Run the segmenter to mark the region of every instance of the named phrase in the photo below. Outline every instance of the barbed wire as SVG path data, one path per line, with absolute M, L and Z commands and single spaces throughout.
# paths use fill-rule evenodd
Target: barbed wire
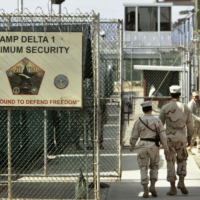
M 44 15 L 44 13 L 41 7 L 39 6 L 35 9 L 35 13 L 37 13 L 36 10 L 39 9 L 41 10 L 43 15 Z
M 31 13 L 28 8 L 24 8 L 24 12 L 27 10 L 30 15 Z
M 5 13 L 4 9 L 0 9 L 1 12 L 2 10 L 4 14 Z
M 66 7 L 64 7 L 63 10 L 66 10 L 66 14 L 70 14 L 69 13 Z

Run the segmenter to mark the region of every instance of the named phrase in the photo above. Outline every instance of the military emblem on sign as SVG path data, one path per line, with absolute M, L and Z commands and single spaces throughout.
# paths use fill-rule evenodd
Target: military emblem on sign
M 37 95 L 39 91 L 45 72 L 44 70 L 43 70 L 27 58 L 25 58 L 23 59 L 12 67 L 6 71 L 7 76 L 10 83 L 11 89 L 14 95 Z
M 68 78 L 64 75 L 59 75 L 55 77 L 54 82 L 55 87 L 59 89 L 63 89 L 67 87 L 69 83 L 69 82 Z

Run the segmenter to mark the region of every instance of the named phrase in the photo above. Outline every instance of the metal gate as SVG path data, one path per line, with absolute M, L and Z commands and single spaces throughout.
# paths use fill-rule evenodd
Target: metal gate
M 0 199 L 100 199 L 100 177 L 117 178 L 121 177 L 121 103 L 122 41 L 122 22 L 117 20 L 106 20 L 100 21 L 99 17 L 96 13 L 86 14 L 74 14 L 51 15 L 37 14 L 0 14 L 0 33 L 19 32 L 58 32 L 61 34 L 64 32 L 82 32 L 83 36 L 83 109 L 44 109 L 39 108 L 31 109 L 27 108 L 20 109 L 13 107 L 4 107 L 0 109 L 1 130 L 0 134 L 1 140 L 0 144 L 1 163 L 0 182 L 1 186 Z
M 14 107 L 8 107 L 0 110 L 1 120 L 1 151 L 1 172 L 0 176 L 1 188 L 0 199 L 87 199 L 99 199 L 98 166 L 96 163 L 99 158 L 98 151 L 98 131 L 96 130 L 98 118 L 97 110 L 98 106 L 97 101 L 98 97 L 95 92 L 97 88 L 98 60 L 98 44 L 99 16 L 93 13 L 89 14 L 65 15 L 18 14 L 0 14 L 0 31 L 5 33 L 14 32 L 61 32 L 72 32 L 82 32 L 83 38 L 83 88 L 84 104 L 82 109 L 77 110 L 55 109 L 50 110 L 44 109 L 18 109 Z M 89 84 L 90 90 L 86 91 L 88 87 Z
M 120 178 L 121 174 L 121 107 L 121 98 L 122 84 L 121 79 L 122 75 L 122 32 L 123 30 L 122 25 L 122 21 L 116 20 L 101 20 L 100 27 L 100 70 L 99 74 L 100 78 L 100 86 L 99 90 L 100 94 L 101 122 L 100 127 L 101 125 L 100 140 L 100 177 L 115 178 Z

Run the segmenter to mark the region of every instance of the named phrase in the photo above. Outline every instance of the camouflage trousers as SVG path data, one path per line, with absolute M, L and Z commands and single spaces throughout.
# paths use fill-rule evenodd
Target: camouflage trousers
M 159 148 L 147 148 L 143 147 L 145 148 L 140 148 L 137 155 L 137 159 L 140 170 L 141 176 L 141 184 L 147 184 L 149 183 L 149 179 L 148 170 L 150 167 L 150 180 L 151 180 L 155 179 L 157 182 L 158 177 L 159 163 L 160 158 L 159 155 Z M 149 163 L 150 160 L 150 165 Z
M 197 149 L 199 149 L 200 151 L 200 128 L 199 127 L 195 127 L 194 125 L 194 133 L 192 137 L 190 149 L 192 149 L 192 147 L 194 146 L 195 140 L 197 143 Z
M 187 172 L 186 170 L 187 160 L 188 155 L 186 147 L 187 147 L 186 143 L 179 141 L 175 142 L 168 138 L 168 141 L 167 141 L 170 152 L 170 157 L 171 158 L 167 159 L 167 181 L 172 182 L 176 180 L 177 179 L 176 174 L 176 172 L 178 176 L 186 176 Z M 177 161 L 177 171 L 175 171 L 175 164 Z

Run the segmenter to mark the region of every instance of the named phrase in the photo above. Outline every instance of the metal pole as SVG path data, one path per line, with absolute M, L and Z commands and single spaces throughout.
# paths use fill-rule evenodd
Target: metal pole
M 87 114 L 85 110 L 83 110 L 83 114 L 84 126 L 84 144 L 85 158 L 85 162 L 86 178 L 86 189 L 87 199 L 89 198 L 88 183 L 88 161 L 87 146 L 87 138 L 88 140 L 87 135 L 87 128 L 86 123 L 87 125 L 87 120 L 90 120 L 87 118 L 91 116 L 87 116 Z
M 133 49 L 131 50 L 131 99 L 132 97 L 133 84 L 133 80 L 132 73 L 133 66 L 132 65 L 133 65 L 132 61 L 132 57 Z
M 11 176 L 12 172 L 11 163 L 11 110 L 12 109 L 8 108 L 7 113 L 7 124 L 8 140 L 8 199 L 11 199 L 12 197 L 12 183 Z
M 200 13 L 199 9 L 200 5 L 199 7 L 199 1 L 197 0 L 195 0 L 195 29 L 194 33 L 196 41 L 195 42 L 195 47 L 196 49 L 199 41 L 198 26 L 199 28 L 198 13 L 199 11 Z M 200 67 L 199 64 L 198 52 L 195 50 L 196 52 L 196 56 L 198 63 L 197 61 L 197 66 L 196 73 L 197 71 L 196 75 L 197 77 L 196 76 L 197 80 L 197 90 L 199 90 L 199 80 L 200 82 L 199 77 L 199 70 L 200 72 L 199 67 Z
M 198 34 L 198 16 L 199 8 L 198 10 L 199 5 L 198 4 L 198 0 L 195 0 L 195 25 L 194 23 L 195 27 L 195 33 Z
M 21 15 L 23 12 L 23 0 L 21 0 L 20 11 Z
M 198 60 L 197 49 L 198 39 L 196 38 L 196 34 L 195 37 L 195 67 L 194 72 L 195 70 L 195 77 L 194 75 L 195 81 L 195 90 L 198 90 L 198 81 L 197 83 L 198 77 Z
M 182 47 L 182 23 L 181 21 L 179 28 L 180 26 L 180 47 Z M 181 56 L 181 65 L 183 69 L 183 58 L 182 53 L 183 55 L 182 51 L 180 52 Z M 181 85 L 183 86 L 183 82 L 184 84 L 183 80 L 184 72 L 182 72 L 181 75 Z M 181 92 L 183 95 L 183 87 L 182 87 Z
M 47 173 L 47 110 L 44 110 L 44 174 L 46 177 Z
M 135 25 L 136 29 L 135 27 L 136 34 L 138 31 L 138 25 L 139 27 L 138 22 L 138 6 L 136 6 L 136 14 L 135 21 L 136 27 Z M 137 33 L 137 35 L 138 35 L 138 34 Z
M 52 0 L 51 2 L 51 11 L 50 11 L 52 15 L 53 4 L 52 6 Z
M 184 103 L 186 103 L 186 88 L 185 83 L 187 86 L 186 81 L 186 51 L 185 53 L 186 49 L 186 36 L 185 32 L 186 34 L 185 29 L 185 27 L 186 23 L 185 25 L 186 20 L 184 20 L 183 25 L 183 49 L 184 47 L 183 54 L 183 65 L 184 69 L 183 74 L 184 72 L 183 77 L 184 77 L 183 79 L 183 83 L 182 87 L 184 87 L 184 96 L 183 94 L 184 98 Z
M 182 44 L 182 42 L 181 44 L 182 34 L 181 26 L 179 27 L 180 29 L 180 48 Z
M 61 14 L 61 8 L 62 8 L 61 4 L 59 4 L 59 14 Z
M 191 89 L 191 84 L 192 86 L 191 81 L 191 56 L 189 50 L 188 53 L 188 69 L 189 67 L 188 76 L 189 87 L 188 90 L 188 103 L 190 99 Z
M 97 123 L 96 146 L 96 156 L 97 154 L 96 163 L 96 168 L 97 178 L 96 187 L 97 189 L 96 194 L 97 199 L 100 199 L 100 154 L 99 139 L 101 132 L 101 124 L 100 107 L 100 68 L 100 59 L 99 61 L 100 53 L 100 38 L 99 40 L 100 34 L 100 14 L 98 14 L 97 19 L 97 41 L 96 58 L 96 63 L 97 61 L 96 68 L 96 92 L 95 90 L 96 94 L 97 117 Z
M 187 64 L 187 51 L 186 53 L 187 49 L 187 29 L 186 31 L 187 27 L 187 19 L 185 19 L 184 22 L 184 42 L 185 40 L 184 45 L 184 50 L 185 48 L 184 53 L 184 81 L 185 85 L 184 87 L 185 91 L 184 93 L 185 99 L 185 103 L 187 103 L 187 97 L 188 99 L 187 94 L 188 81 L 186 72 Z
M 187 96 L 186 94 L 187 98 L 187 103 L 188 103 L 190 99 L 189 96 L 190 98 L 191 84 L 191 78 L 190 80 L 191 75 L 191 71 L 190 58 L 189 43 L 189 32 L 190 18 L 188 18 L 187 21 L 187 70 L 188 68 L 187 75 L 187 82 L 188 80 L 187 89 Z
M 120 179 L 121 181 L 122 171 L 122 83 L 123 85 L 122 78 L 122 74 L 123 58 L 122 60 L 123 56 L 122 57 L 123 53 L 123 22 L 121 22 L 119 26 L 120 27 L 119 29 L 120 33 L 119 31 L 120 46 L 119 49 L 120 47 L 119 60 L 119 65 L 120 71 L 119 76 L 120 74 L 119 79 L 120 84 L 119 91 L 119 99 L 120 97 L 119 102 L 119 173 Z
M 17 8 L 19 12 L 19 0 L 17 0 Z

